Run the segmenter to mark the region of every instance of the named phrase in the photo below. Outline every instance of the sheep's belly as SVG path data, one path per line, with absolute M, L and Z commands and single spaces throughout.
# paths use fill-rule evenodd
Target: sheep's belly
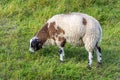
M 72 40 L 67 40 L 67 42 L 75 46 L 83 46 L 84 44 L 82 39 L 77 40 L 71 39 Z

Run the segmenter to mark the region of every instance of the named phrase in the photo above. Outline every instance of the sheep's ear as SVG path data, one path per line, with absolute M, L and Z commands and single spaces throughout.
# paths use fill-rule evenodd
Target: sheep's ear
M 40 43 L 38 44 L 39 48 L 42 48 L 42 44 Z

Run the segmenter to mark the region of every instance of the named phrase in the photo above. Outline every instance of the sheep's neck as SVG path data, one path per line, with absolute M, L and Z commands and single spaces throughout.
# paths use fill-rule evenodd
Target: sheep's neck
M 48 27 L 48 23 L 46 24 L 42 27 L 42 29 L 37 33 L 36 37 L 37 36 L 42 43 L 44 43 L 49 37 L 48 30 L 47 25 Z

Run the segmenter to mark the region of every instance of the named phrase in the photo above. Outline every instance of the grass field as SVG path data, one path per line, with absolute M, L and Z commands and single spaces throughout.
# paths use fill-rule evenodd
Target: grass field
M 120 0 L 0 0 L 0 80 L 120 80 Z M 61 63 L 59 60 L 58 47 L 54 46 L 49 46 L 39 51 L 34 54 L 32 54 L 28 51 L 29 47 L 29 41 L 34 35 L 43 25 L 46 21 L 48 19 L 54 15 L 56 14 L 63 13 L 69 13 L 72 12 L 80 12 L 88 14 L 96 18 L 100 23 L 102 27 L 103 31 L 103 36 L 101 44 L 102 52 L 103 63 L 102 68 L 96 68 L 97 63 L 96 62 L 96 55 L 94 55 L 92 70 L 87 69 L 86 66 L 87 66 L 88 54 L 84 48 L 71 46 L 70 44 L 67 44 L 65 48 L 65 62 Z

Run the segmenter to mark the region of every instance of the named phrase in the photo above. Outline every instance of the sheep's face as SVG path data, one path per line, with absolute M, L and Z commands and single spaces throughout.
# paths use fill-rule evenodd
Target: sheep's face
M 35 37 L 31 39 L 30 42 L 30 46 L 29 50 L 30 52 L 34 52 L 42 48 L 42 44 L 40 40 L 37 38 Z

